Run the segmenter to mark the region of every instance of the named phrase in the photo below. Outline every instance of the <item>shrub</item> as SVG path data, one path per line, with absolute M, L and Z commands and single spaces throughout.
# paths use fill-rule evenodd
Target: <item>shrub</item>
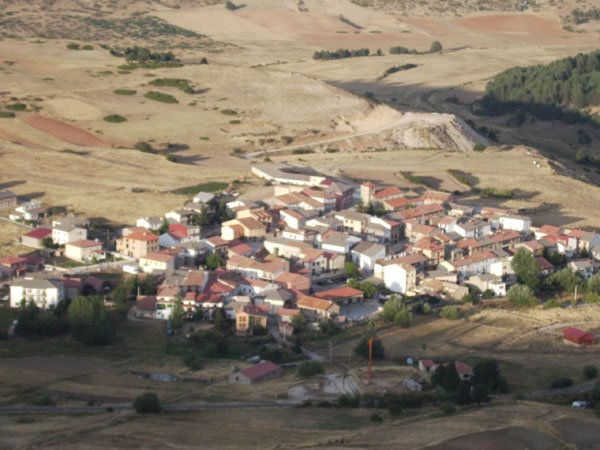
M 192 94 L 195 92 L 193 87 L 191 81 L 185 79 L 165 78 L 156 79 L 152 80 L 149 84 L 152 86 L 163 87 L 173 87 L 178 89 L 185 93 Z
M 456 409 L 456 408 L 452 403 L 448 402 L 442 402 L 440 406 L 440 411 L 443 415 L 447 416 L 455 413 Z
M 586 365 L 583 369 L 583 373 L 585 378 L 589 380 L 594 379 L 598 376 L 598 369 L 596 366 L 592 365 Z
M 473 146 L 473 150 L 477 152 L 483 152 L 486 148 L 486 146 L 484 144 L 478 143 Z
M 311 154 L 316 152 L 312 149 L 306 148 L 297 148 L 299 149 L 294 149 L 292 152 L 292 154 L 296 155 Z
M 458 309 L 456 306 L 448 305 L 443 307 L 440 311 L 440 316 L 445 319 L 452 320 L 457 320 L 460 318 Z
M 27 105 L 26 104 L 17 102 L 18 103 L 14 103 L 5 105 L 5 108 L 12 111 L 23 111 L 27 109 Z
M 68 43 L 66 46 L 67 49 L 74 50 L 80 50 L 80 45 L 76 43 Z
M 530 307 L 535 306 L 539 304 L 539 299 L 534 295 L 533 291 L 529 286 L 523 285 L 513 285 L 509 290 L 507 294 L 508 301 L 512 304 L 516 306 Z
M 116 114 L 109 114 L 111 115 L 104 116 L 103 120 L 107 122 L 114 123 L 121 123 L 126 121 L 128 120 L 124 117 L 120 115 Z
M 341 407 L 350 408 L 354 408 L 359 406 L 360 401 L 359 397 L 346 394 L 342 394 L 342 395 L 338 397 L 338 405 Z
M 135 144 L 134 145 L 134 149 L 147 153 L 153 153 L 153 148 L 148 142 L 142 141 L 140 141 Z
M 237 119 L 233 120 L 231 120 L 230 119 L 229 124 L 234 125 L 242 124 L 241 123 L 241 121 Z
M 494 291 L 490 289 L 486 289 L 481 295 L 482 299 L 492 299 L 495 295 Z
M 159 92 L 155 91 L 149 91 L 144 94 L 144 97 L 151 100 L 170 104 L 174 104 L 179 103 L 177 99 L 173 96 L 172 95 Z
M 383 418 L 378 414 L 377 413 L 374 413 L 370 416 L 370 420 L 375 423 L 380 424 L 383 422 Z
M 573 386 L 573 381 L 571 378 L 567 377 L 562 377 L 557 379 L 556 379 L 552 382 L 551 387 L 551 389 L 560 389 L 567 388 Z
M 228 10 L 232 11 L 237 9 L 237 6 L 232 2 L 231 1 L 227 1 L 225 4 L 225 8 Z
M 324 369 L 321 363 L 317 361 L 305 361 L 300 364 L 297 368 L 296 374 L 298 378 L 306 379 L 324 373 Z
M 136 94 L 137 92 L 136 90 L 126 89 L 117 89 L 113 91 L 114 94 L 121 95 L 132 96 Z
M 94 50 L 94 46 L 90 44 L 85 44 L 87 45 L 82 46 L 82 50 L 91 51 L 89 50 Z
M 13 118 L 15 117 L 15 113 L 11 112 L 4 111 L 0 111 L 0 118 Z
M 165 155 L 166 160 L 170 162 L 175 163 L 177 162 L 177 159 L 175 155 L 169 154 L 167 155 Z
M 220 111 L 222 114 L 232 116 L 237 116 L 238 114 L 238 112 L 234 110 L 230 109 L 224 109 Z
M 162 407 L 159 400 L 157 395 L 154 393 L 145 393 L 135 398 L 133 405 L 134 408 L 138 414 L 157 414 L 162 411 Z
M 32 403 L 35 406 L 45 406 L 43 407 L 52 406 L 56 406 L 56 404 L 54 400 L 47 394 L 42 394 L 33 400 Z
M 442 44 L 439 41 L 435 40 L 437 41 L 433 41 L 430 48 L 430 53 L 438 53 L 442 52 L 443 48 Z

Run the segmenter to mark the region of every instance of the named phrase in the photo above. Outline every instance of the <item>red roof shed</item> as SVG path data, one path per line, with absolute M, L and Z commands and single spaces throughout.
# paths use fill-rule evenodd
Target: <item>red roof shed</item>
M 596 338 L 593 334 L 577 328 L 570 327 L 563 329 L 563 340 L 579 345 L 590 345 L 595 342 Z

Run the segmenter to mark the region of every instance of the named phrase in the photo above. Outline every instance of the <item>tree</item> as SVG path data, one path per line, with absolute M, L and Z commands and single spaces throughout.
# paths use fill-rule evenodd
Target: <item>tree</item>
M 434 385 L 439 386 L 448 392 L 456 392 L 460 384 L 460 379 L 454 361 L 444 365 L 439 365 L 434 372 L 431 377 L 431 381 Z
M 482 293 L 481 298 L 484 299 L 490 299 L 494 297 L 495 296 L 495 292 L 491 289 L 487 289 Z
M 232 11 L 237 9 L 237 6 L 232 2 L 231 1 L 227 1 L 225 4 L 225 8 L 228 10 Z
M 587 291 L 594 294 L 600 294 L 600 273 L 597 273 L 590 277 L 587 283 Z
M 443 48 L 442 44 L 439 41 L 435 40 L 437 41 L 433 41 L 430 48 L 430 53 L 441 53 L 443 49 Z
M 385 352 L 383 344 L 374 332 L 371 332 L 364 335 L 354 349 L 355 354 L 364 358 L 368 358 L 369 354 L 369 345 L 368 343 L 370 338 L 373 337 L 372 351 L 372 355 L 373 359 L 384 359 Z
M 215 311 L 214 322 L 214 326 L 215 330 L 222 334 L 226 336 L 230 333 L 230 325 L 229 321 L 225 312 L 221 307 Z
M 71 303 L 68 309 L 68 319 L 70 332 L 76 339 L 87 345 L 104 345 L 109 343 L 111 339 L 111 325 L 103 301 L 99 296 L 92 297 L 78 297 Z
M 356 264 L 352 262 L 346 262 L 344 265 L 344 271 L 347 277 L 351 278 L 356 279 L 360 277 L 360 270 L 357 264 Z
M 292 317 L 291 321 L 291 325 L 293 326 L 295 331 L 302 332 L 306 327 L 307 321 L 305 317 L 302 313 L 300 313 Z
M 523 249 L 520 249 L 513 258 L 511 266 L 515 273 L 519 282 L 519 283 L 527 285 L 530 289 L 534 291 L 538 288 L 540 281 L 540 270 L 536 260 L 531 253 Z
M 158 234 L 161 235 L 165 233 L 169 230 L 169 224 L 167 220 L 165 219 L 164 219 L 158 231 Z
M 221 258 L 218 254 L 212 254 L 207 257 L 206 262 L 206 268 L 209 270 L 213 271 L 217 269 L 218 268 L 223 266 L 223 262 Z
M 407 327 L 411 325 L 412 321 L 412 314 L 404 304 L 401 297 L 397 295 L 392 295 L 385 303 L 383 307 L 382 317 L 387 321 L 403 327 Z
M 324 369 L 322 364 L 317 361 L 303 361 L 297 368 L 296 375 L 298 378 L 305 379 L 324 373 Z
M 487 402 L 490 400 L 489 396 L 489 392 L 487 386 L 480 384 L 475 384 L 472 389 L 471 396 L 472 394 L 473 401 L 479 405 L 483 402 Z
M 598 376 L 598 369 L 596 366 L 592 365 L 585 365 L 583 369 L 583 373 L 585 378 L 589 380 L 594 379 Z
M 137 414 L 157 414 L 162 411 L 162 407 L 159 400 L 157 395 L 154 393 L 146 393 L 140 395 L 134 399 L 133 406 Z
M 533 290 L 529 286 L 523 285 L 513 285 L 509 290 L 507 294 L 508 301 L 512 304 L 516 306 L 531 307 L 535 306 L 539 304 L 539 300 L 534 294 Z
M 169 318 L 172 329 L 176 332 L 180 330 L 184 323 L 185 312 L 183 306 L 182 298 L 180 294 L 176 294 L 175 301 L 172 308 L 171 313 Z
M 474 376 L 473 381 L 475 385 L 484 385 L 490 392 L 499 394 L 508 392 L 508 386 L 505 379 L 501 374 L 499 366 L 497 361 L 493 359 L 484 359 L 476 364 L 473 369 Z
M 568 268 L 565 268 L 553 274 L 548 278 L 548 282 L 553 285 L 561 292 L 573 292 L 576 286 L 581 286 L 584 282 L 573 271 Z
M 567 388 L 573 386 L 573 381 L 571 378 L 567 377 L 562 377 L 554 380 L 551 385 L 551 389 L 562 389 Z

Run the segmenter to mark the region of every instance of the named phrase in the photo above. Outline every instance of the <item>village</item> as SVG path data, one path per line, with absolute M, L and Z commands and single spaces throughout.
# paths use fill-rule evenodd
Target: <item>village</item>
M 269 335 L 284 349 L 297 351 L 302 357 L 321 363 L 328 357 L 306 349 L 298 336 L 302 330 L 325 331 L 328 327 L 361 330 L 382 317 L 401 327 L 409 326 L 411 314 L 423 309 L 456 314 L 456 305 L 507 302 L 526 305 L 533 293 L 522 293 L 529 281 L 515 269 L 514 258 L 533 262 L 537 280 L 550 279 L 554 273 L 570 273 L 579 281 L 591 280 L 587 292 L 577 284 L 539 296 L 546 302 L 595 301 L 594 277 L 600 266 L 600 233 L 551 225 L 533 226 L 530 217 L 505 209 L 462 204 L 455 194 L 422 188 L 407 189 L 385 184 L 327 176 L 305 168 L 264 164 L 252 166 L 252 174 L 271 190 L 273 195 L 258 202 L 227 193 L 199 192 L 181 208 L 155 217 L 140 217 L 135 225 L 111 232 L 94 230 L 86 219 L 70 214 L 48 217 L 51 209 L 34 200 L 22 203 L 8 190 L 0 192 L 0 205 L 9 220 L 31 226 L 19 242 L 33 251 L 0 259 L 0 270 L 6 306 L 15 309 L 34 303 L 39 310 L 58 309 L 79 297 L 100 296 L 108 307 L 123 307 L 116 299 L 116 283 L 98 274 L 110 272 L 120 279 L 150 280 L 149 287 L 125 297 L 128 321 L 164 321 L 167 335 L 183 333 L 181 318 L 191 324 L 230 324 L 235 335 L 240 338 Z M 445 367 L 450 362 L 411 357 L 405 361 L 421 374 L 409 373 L 394 382 L 409 391 L 426 390 L 438 367 Z M 253 356 L 249 366 L 228 376 L 231 383 L 251 384 L 281 376 L 281 362 Z M 352 383 L 329 377 L 323 390 L 347 396 L 363 392 L 372 378 L 371 361 L 378 358 L 372 333 L 368 346 L 368 371 L 355 372 Z M 577 347 L 596 344 L 595 334 L 575 327 L 563 327 L 563 342 Z M 460 381 L 470 381 L 474 375 L 473 367 L 458 360 L 454 364 Z M 306 387 L 290 389 L 289 398 L 305 401 L 311 397 Z M 15 335 L 19 325 L 13 321 L 7 335 Z M 299 360 L 292 356 L 290 364 L 297 365 Z

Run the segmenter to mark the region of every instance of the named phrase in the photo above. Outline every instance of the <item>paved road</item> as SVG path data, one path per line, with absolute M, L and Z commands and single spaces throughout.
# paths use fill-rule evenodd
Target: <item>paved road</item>
M 94 406 L 59 406 L 55 407 L 47 406 L 12 406 L 0 407 L 0 414 L 83 414 L 106 413 L 108 408 L 112 408 L 113 412 L 134 412 L 132 405 L 122 405 L 107 405 L 102 407 Z M 247 410 L 260 409 L 270 409 L 291 408 L 297 406 L 297 403 L 286 401 L 280 402 L 251 402 L 201 403 L 183 403 L 179 404 L 163 405 L 163 410 L 172 412 L 191 411 L 201 411 L 229 409 Z

